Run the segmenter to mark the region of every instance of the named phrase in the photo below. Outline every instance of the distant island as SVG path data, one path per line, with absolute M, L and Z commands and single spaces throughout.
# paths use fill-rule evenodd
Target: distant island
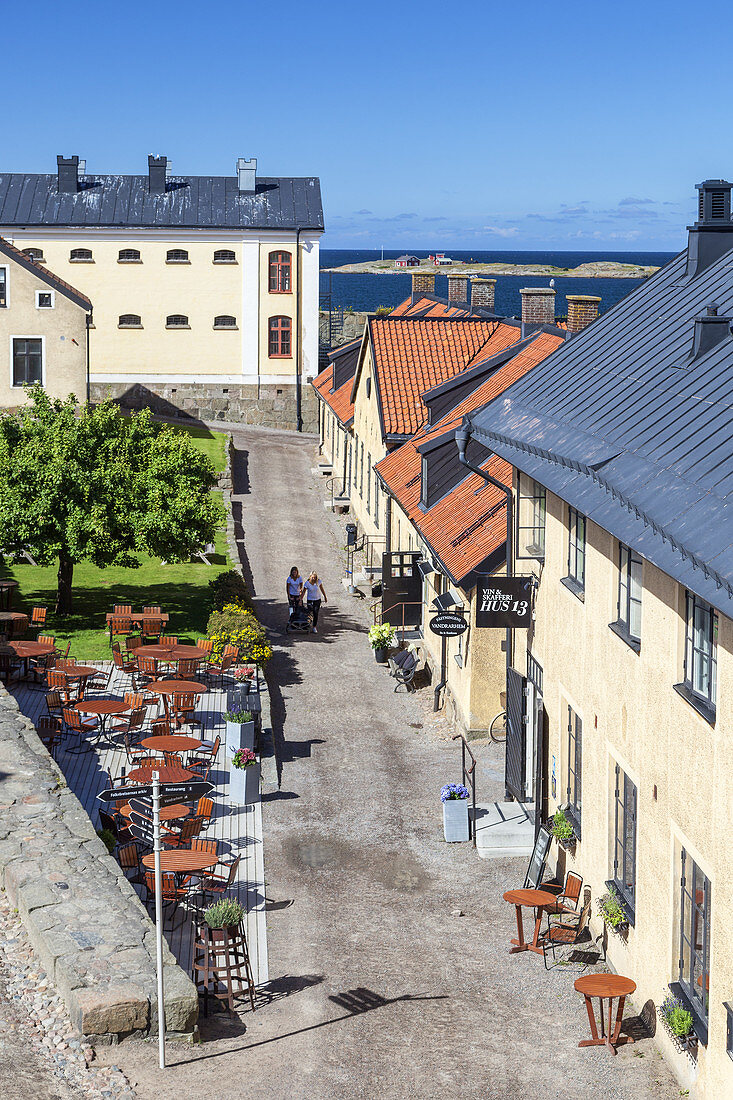
M 539 264 L 477 263 L 454 261 L 437 266 L 434 262 L 427 260 L 421 261 L 419 265 L 406 267 L 395 267 L 395 260 L 385 260 L 356 263 L 321 269 L 327 272 L 355 274 L 393 274 L 416 273 L 452 275 L 458 274 L 486 278 L 500 276 L 533 276 L 576 278 L 624 278 L 637 279 L 646 278 L 659 271 L 658 267 L 608 261 L 584 263 L 574 268 L 565 268 Z

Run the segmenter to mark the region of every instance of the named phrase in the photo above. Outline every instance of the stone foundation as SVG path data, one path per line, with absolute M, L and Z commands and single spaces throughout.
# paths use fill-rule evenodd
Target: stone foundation
M 92 382 L 90 386 L 90 401 L 99 402 L 110 397 L 124 409 L 133 410 L 149 408 L 158 415 L 186 420 L 210 423 L 218 421 L 246 424 L 297 431 L 296 391 L 294 385 L 246 384 L 230 384 L 226 386 L 203 382 L 152 383 Z M 318 432 L 317 398 L 311 386 L 304 378 L 301 390 L 301 412 L 304 432 Z

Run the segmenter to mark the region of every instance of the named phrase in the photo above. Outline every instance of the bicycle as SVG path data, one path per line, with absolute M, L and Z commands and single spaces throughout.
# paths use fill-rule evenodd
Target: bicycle
M 489 732 L 491 739 L 494 743 L 500 744 L 506 742 L 507 730 L 507 716 L 505 711 L 502 711 L 493 718 L 489 728 Z

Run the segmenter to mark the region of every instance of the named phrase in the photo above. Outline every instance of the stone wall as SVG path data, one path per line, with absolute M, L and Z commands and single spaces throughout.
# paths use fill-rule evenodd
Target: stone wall
M 179 419 L 210 423 L 218 421 L 238 423 L 297 431 L 296 389 L 294 385 L 220 385 L 201 381 L 196 383 L 90 383 L 90 398 L 93 403 L 112 397 L 123 409 L 137 410 L 150 407 L 155 414 Z M 301 390 L 301 412 L 304 432 L 318 432 L 317 400 L 308 381 L 304 378 Z
M 155 928 L 134 890 L 96 833 L 91 821 L 36 734 L 33 724 L 21 714 L 13 697 L 0 684 L 0 880 L 21 917 L 33 949 L 64 1000 L 74 1026 L 94 1043 L 108 1043 L 157 1030 Z M 169 1034 L 192 1035 L 198 1020 L 198 999 L 195 986 L 179 966 L 164 941 L 166 1027 Z

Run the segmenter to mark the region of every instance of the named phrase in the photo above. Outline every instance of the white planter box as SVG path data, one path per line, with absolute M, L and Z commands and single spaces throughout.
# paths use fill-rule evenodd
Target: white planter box
M 226 755 L 230 760 L 239 749 L 246 748 L 254 750 L 254 722 L 252 721 L 245 723 L 231 723 L 227 721 L 225 738 L 226 744 Z
M 469 840 L 469 830 L 468 799 L 452 799 L 442 803 L 444 836 L 446 842 L 460 842 Z
M 255 764 L 243 769 L 236 769 L 230 766 L 230 782 L 229 791 L 230 803 L 238 805 L 248 805 L 260 801 L 260 764 Z

